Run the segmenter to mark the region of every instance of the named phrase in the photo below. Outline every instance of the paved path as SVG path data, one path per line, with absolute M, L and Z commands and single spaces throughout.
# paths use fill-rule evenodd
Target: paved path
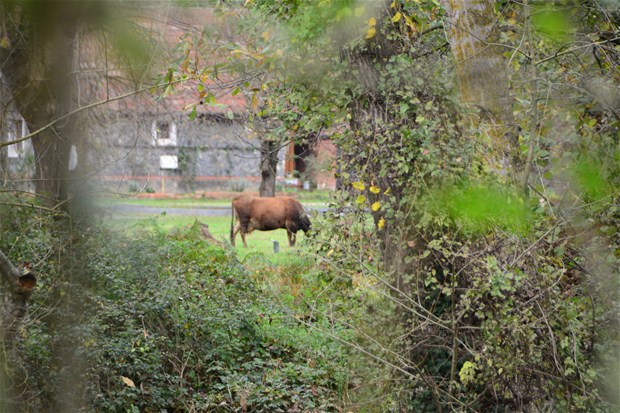
M 110 210 L 114 212 L 129 214 L 156 214 L 158 215 L 163 213 L 173 215 L 198 216 L 230 216 L 230 207 L 228 206 L 220 208 L 215 207 L 203 208 L 166 207 L 154 207 L 119 203 L 109 207 Z

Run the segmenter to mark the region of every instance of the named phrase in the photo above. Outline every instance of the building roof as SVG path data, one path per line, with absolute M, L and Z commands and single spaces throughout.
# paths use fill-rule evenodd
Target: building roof
M 191 73 L 191 69 L 186 73 L 188 80 L 173 77 L 173 85 L 169 88 L 150 88 L 153 84 L 152 78 L 164 79 L 170 68 L 181 68 L 184 57 L 189 57 L 188 62 L 198 71 L 211 67 L 222 60 L 224 56 L 211 55 L 212 61 L 201 62 L 202 56 L 196 57 L 194 44 L 202 41 L 206 27 L 218 27 L 220 36 L 227 36 L 229 31 L 224 21 L 208 8 L 155 8 L 135 10 L 135 14 L 124 16 L 132 26 L 131 34 L 136 35 L 136 39 L 120 40 L 121 49 L 135 47 L 133 43 L 139 38 L 147 52 L 137 58 L 119 58 L 106 34 L 91 32 L 80 41 L 79 54 L 84 99 L 88 101 L 110 101 L 104 107 L 106 111 L 149 113 L 191 113 L 194 107 L 197 115 L 227 115 L 231 112 L 235 114 L 245 114 L 248 106 L 245 98 L 241 92 L 233 96 L 233 91 L 237 86 L 231 77 L 220 76 L 216 82 L 209 75 L 201 76 L 199 72 Z M 140 65 L 147 66 L 147 70 L 139 71 Z M 122 36 L 130 32 L 120 28 Z

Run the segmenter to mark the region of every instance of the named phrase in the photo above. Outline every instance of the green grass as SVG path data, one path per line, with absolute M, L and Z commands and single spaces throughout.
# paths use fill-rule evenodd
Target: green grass
M 202 199 L 188 198 L 166 199 L 133 198 L 124 197 L 122 198 L 111 198 L 99 200 L 98 203 L 103 206 L 108 206 L 114 204 L 124 204 L 154 207 L 179 208 L 230 208 L 231 203 L 231 199 Z
M 254 261 L 267 261 L 273 264 L 286 264 L 295 262 L 299 259 L 300 251 L 304 246 L 304 232 L 298 232 L 296 247 L 288 247 L 288 238 L 284 229 L 271 231 L 254 231 L 246 237 L 248 248 L 243 247 L 241 236 L 237 233 L 235 250 L 239 259 L 250 264 Z M 168 231 L 190 226 L 197 220 L 209 226 L 209 230 L 216 239 L 230 246 L 230 217 L 192 216 L 187 216 L 168 214 L 153 215 L 141 214 L 126 216 L 116 215 L 106 223 L 119 230 L 132 231 L 148 228 L 158 228 Z M 272 239 L 279 242 L 279 253 L 274 252 Z
M 154 207 L 179 208 L 230 208 L 232 198 L 215 199 L 211 198 L 197 198 L 191 197 L 163 199 L 140 198 L 128 197 L 106 197 L 98 200 L 97 203 L 103 206 L 107 206 L 118 203 Z M 325 204 L 329 201 L 330 191 L 302 191 L 295 193 L 289 193 L 294 196 L 304 204 L 320 205 Z
M 214 237 L 230 246 L 230 216 L 221 217 L 182 215 L 171 214 L 117 213 L 108 220 L 107 224 L 120 230 L 133 231 L 150 227 L 169 231 L 179 228 L 190 226 L 197 220 L 208 225 L 210 231 Z M 285 229 L 271 231 L 254 231 L 246 237 L 248 247 L 244 248 L 240 235 L 237 235 L 235 249 L 240 260 L 246 262 L 262 262 L 276 264 L 289 264 L 299 261 L 300 250 L 304 248 L 304 232 L 297 233 L 297 243 L 295 247 L 289 247 Z M 231 200 L 226 198 L 222 199 L 192 198 L 158 199 L 119 197 L 99 199 L 98 204 L 104 208 L 116 204 L 124 204 L 160 208 L 198 208 L 229 209 Z M 329 197 L 329 191 L 300 191 L 296 196 L 305 205 L 313 205 L 318 206 L 325 205 Z M 274 253 L 273 244 L 274 240 L 279 242 L 279 253 Z

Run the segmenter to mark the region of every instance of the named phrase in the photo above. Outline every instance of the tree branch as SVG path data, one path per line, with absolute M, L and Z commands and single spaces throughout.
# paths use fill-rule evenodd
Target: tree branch
M 16 281 L 20 276 L 20 272 L 4 254 L 1 250 L 0 252 L 0 275 L 2 278 L 2 280 L 13 288 L 12 286 L 15 285 Z
M 59 122 L 84 111 L 100 106 L 134 96 L 152 89 L 157 88 L 164 87 L 200 78 L 201 76 L 197 75 L 192 77 L 165 82 L 152 85 L 117 96 L 100 101 L 95 102 L 88 105 L 77 108 L 59 117 L 33 132 L 30 133 L 18 139 L 10 141 L 0 142 L 0 148 L 25 141 L 52 127 Z

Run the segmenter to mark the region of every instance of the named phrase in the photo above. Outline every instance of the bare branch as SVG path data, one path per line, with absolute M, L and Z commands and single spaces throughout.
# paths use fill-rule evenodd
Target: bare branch
M 88 105 L 80 107 L 65 114 L 55 119 L 37 130 L 17 139 L 10 141 L 0 142 L 0 148 L 25 141 L 30 139 L 42 132 L 51 128 L 59 122 L 84 111 L 113 102 L 125 99 L 156 88 L 166 87 L 172 85 L 182 83 L 200 78 L 201 76 L 197 75 L 195 76 L 156 84 L 141 88 L 134 91 L 110 98 L 92 103 Z

